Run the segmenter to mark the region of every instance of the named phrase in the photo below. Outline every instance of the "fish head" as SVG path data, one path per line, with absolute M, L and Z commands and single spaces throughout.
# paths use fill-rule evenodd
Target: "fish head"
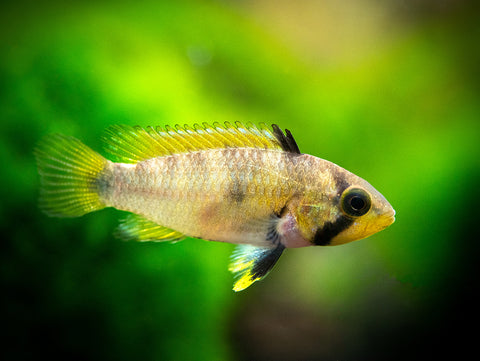
M 299 232 L 310 244 L 323 246 L 338 245 L 362 239 L 383 230 L 395 221 L 395 211 L 385 197 L 365 180 L 346 170 L 332 163 L 322 160 L 318 160 L 320 176 L 312 176 L 312 186 L 300 197 L 293 211 Z
M 374 234 L 390 226 L 395 220 L 395 211 L 383 195 L 366 181 L 352 174 L 349 185 L 334 201 L 333 206 L 337 208 L 337 216 L 340 224 L 343 224 L 343 228 L 336 235 L 332 237 L 329 245 L 338 245 L 362 239 Z

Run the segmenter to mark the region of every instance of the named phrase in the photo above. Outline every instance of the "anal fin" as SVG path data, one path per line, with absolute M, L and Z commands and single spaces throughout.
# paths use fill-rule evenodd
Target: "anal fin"
M 234 275 L 235 280 L 233 290 L 237 292 L 245 289 L 255 282 L 265 277 L 277 262 L 282 253 L 285 248 L 281 243 L 279 243 L 270 247 L 258 247 L 250 245 L 238 245 L 232 255 L 229 269 Z
M 145 218 L 135 214 L 131 214 L 122 221 L 115 232 L 115 236 L 123 240 L 152 241 L 178 241 L 184 239 L 186 235 L 148 220 Z

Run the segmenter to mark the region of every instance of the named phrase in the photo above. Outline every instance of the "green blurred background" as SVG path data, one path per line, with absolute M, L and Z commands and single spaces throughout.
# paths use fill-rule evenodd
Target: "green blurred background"
M 345 360 L 418 359 L 451 351 L 468 353 L 475 346 L 474 319 L 479 299 L 476 268 L 479 246 L 476 223 L 480 160 L 480 52 L 479 9 L 472 2 L 451 0 L 391 1 L 369 0 L 332 1 L 222 1 L 206 2 L 89 2 L 78 3 L 18 1 L 3 4 L 0 12 L 1 228 L 6 235 L 0 243 L 1 319 L 1 359 L 162 360 Z M 291 130 L 303 152 L 328 159 L 363 177 L 383 193 L 397 211 L 397 221 L 390 228 L 365 240 L 338 247 L 287 250 L 269 277 L 238 295 L 231 291 L 232 278 L 226 268 L 233 245 L 187 239 L 174 245 L 120 242 L 111 235 L 123 213 L 109 209 L 76 219 L 48 219 L 37 209 L 38 179 L 31 149 L 44 134 L 59 132 L 77 137 L 100 152 L 103 128 L 116 123 L 151 125 L 236 121 L 276 123 Z

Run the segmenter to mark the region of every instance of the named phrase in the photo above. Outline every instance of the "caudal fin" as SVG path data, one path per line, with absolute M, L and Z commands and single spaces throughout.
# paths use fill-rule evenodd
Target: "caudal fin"
M 105 207 L 100 198 L 98 190 L 99 184 L 99 178 L 108 161 L 100 155 L 75 138 L 59 134 L 47 135 L 40 141 L 34 151 L 40 176 L 40 207 L 47 215 L 59 217 L 76 217 Z

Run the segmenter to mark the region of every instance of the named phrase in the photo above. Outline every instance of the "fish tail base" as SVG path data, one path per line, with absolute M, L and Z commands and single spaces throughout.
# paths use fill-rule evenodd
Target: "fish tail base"
M 39 201 L 40 207 L 47 215 L 58 217 L 77 217 L 105 207 L 99 194 L 101 186 L 102 173 L 109 162 L 103 157 L 75 138 L 59 134 L 47 135 L 40 141 L 34 152 L 40 177 L 40 197 Z

